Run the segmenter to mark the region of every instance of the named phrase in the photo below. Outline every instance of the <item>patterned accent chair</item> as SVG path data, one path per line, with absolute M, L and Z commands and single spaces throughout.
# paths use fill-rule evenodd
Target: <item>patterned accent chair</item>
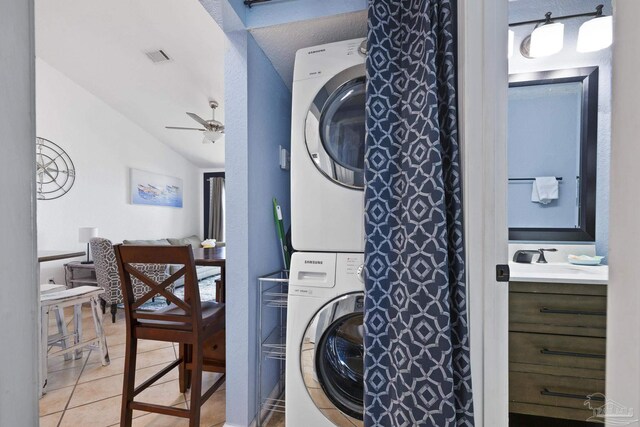
M 94 261 L 95 266 L 96 278 L 99 286 L 105 290 L 105 294 L 101 295 L 103 312 L 105 311 L 106 304 L 109 304 L 112 317 L 112 322 L 115 323 L 118 304 L 123 304 L 124 301 L 120 284 L 120 280 L 115 253 L 112 242 L 110 240 L 102 238 L 92 238 L 90 241 L 90 246 Z M 150 278 L 159 283 L 168 278 L 168 269 L 166 264 L 142 264 L 140 269 Z M 134 294 L 136 298 L 140 297 L 149 291 L 149 287 L 134 277 L 132 282 Z M 174 289 L 174 283 L 167 288 L 173 293 Z

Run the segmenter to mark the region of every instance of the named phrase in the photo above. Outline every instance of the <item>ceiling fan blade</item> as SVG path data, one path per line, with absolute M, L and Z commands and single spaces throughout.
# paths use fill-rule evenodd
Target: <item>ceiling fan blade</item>
M 164 128 L 168 129 L 181 130 L 190 130 L 205 131 L 206 129 L 193 128 L 189 127 L 181 127 L 167 126 Z
M 197 115 L 193 113 L 187 112 L 186 114 L 193 119 L 202 125 L 206 128 L 209 128 L 209 124 L 208 122 Z

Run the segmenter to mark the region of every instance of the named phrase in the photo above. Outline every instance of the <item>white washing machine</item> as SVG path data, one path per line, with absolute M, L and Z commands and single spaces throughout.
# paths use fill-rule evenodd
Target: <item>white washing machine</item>
M 298 251 L 355 252 L 364 252 L 364 190 L 365 104 L 366 79 L 365 70 L 364 38 L 302 49 L 296 53 L 292 98 L 291 179 L 292 245 Z
M 364 307 L 363 254 L 341 253 L 304 253 L 298 252 L 293 254 L 290 273 L 287 324 L 286 377 L 286 425 L 310 427 L 363 426 L 363 313 Z

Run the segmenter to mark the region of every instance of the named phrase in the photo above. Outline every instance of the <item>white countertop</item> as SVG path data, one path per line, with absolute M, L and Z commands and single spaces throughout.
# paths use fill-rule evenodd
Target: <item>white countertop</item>
M 609 272 L 608 266 L 604 265 L 600 266 L 588 266 L 574 265 L 567 263 L 530 264 L 516 263 L 510 262 L 510 281 L 521 282 L 556 283 L 587 284 L 607 285 L 608 281 Z

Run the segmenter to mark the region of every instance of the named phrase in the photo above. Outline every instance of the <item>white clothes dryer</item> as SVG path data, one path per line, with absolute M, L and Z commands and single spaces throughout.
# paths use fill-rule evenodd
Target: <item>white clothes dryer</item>
M 293 254 L 290 274 L 287 322 L 286 379 L 286 409 L 285 420 L 287 426 L 323 427 L 342 426 L 348 427 L 363 426 L 363 357 L 364 353 L 363 332 L 364 291 L 363 276 L 363 254 L 341 253 L 304 253 L 298 252 Z
M 296 53 L 292 98 L 291 179 L 292 243 L 294 248 L 299 251 L 354 252 L 364 252 L 364 190 L 365 108 L 366 79 L 365 74 L 365 39 L 357 39 L 303 49 Z

